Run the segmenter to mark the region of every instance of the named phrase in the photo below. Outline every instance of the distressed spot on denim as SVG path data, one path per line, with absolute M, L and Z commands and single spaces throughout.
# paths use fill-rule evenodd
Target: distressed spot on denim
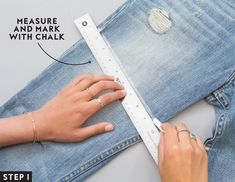
M 154 8 L 149 11 L 149 15 L 148 20 L 150 25 L 153 29 L 156 32 L 161 34 L 166 32 L 169 31 L 172 26 L 172 21 L 170 19 L 170 13 L 162 9 Z

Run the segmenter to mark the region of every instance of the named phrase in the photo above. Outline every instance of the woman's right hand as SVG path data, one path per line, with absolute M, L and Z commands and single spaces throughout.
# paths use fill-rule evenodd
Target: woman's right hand
M 181 123 L 177 123 L 176 125 L 166 123 L 161 125 L 164 132 L 161 132 L 160 137 L 160 142 L 158 148 L 158 165 L 162 182 L 208 182 L 208 163 L 207 154 L 204 147 L 202 140 L 197 135 L 195 139 L 191 138 L 189 133 L 185 124 Z
M 96 76 L 92 75 L 80 75 L 73 80 L 62 90 L 52 99 L 41 108 L 33 112 L 32 113 L 34 118 L 36 122 L 36 127 L 37 135 L 38 140 L 48 140 L 60 142 L 76 142 L 81 141 L 91 136 L 110 131 L 113 129 L 113 124 L 106 122 L 101 122 L 88 126 L 84 127 L 82 126 L 87 119 L 104 106 L 112 102 L 122 98 L 126 95 L 126 93 L 122 85 L 114 81 L 114 77 L 106 75 L 100 75 Z M 101 104 L 97 99 L 93 99 L 93 97 L 105 90 L 111 90 L 113 91 L 104 94 L 99 97 Z

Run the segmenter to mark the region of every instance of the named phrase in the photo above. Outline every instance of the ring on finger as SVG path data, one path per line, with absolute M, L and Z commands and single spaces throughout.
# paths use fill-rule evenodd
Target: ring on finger
M 97 102 L 100 104 L 101 108 L 105 106 L 104 105 L 100 98 L 96 98 Z
M 190 138 L 196 140 L 196 135 L 194 133 L 190 133 Z
M 177 133 L 184 132 L 192 133 L 186 128 L 182 128 L 182 129 L 177 130 Z

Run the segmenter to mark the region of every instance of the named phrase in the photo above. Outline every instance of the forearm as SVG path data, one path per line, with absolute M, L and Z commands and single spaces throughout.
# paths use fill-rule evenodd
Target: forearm
M 40 108 L 30 113 L 12 117 L 0 119 L 0 147 L 21 143 L 36 141 L 74 142 L 79 142 L 95 135 L 113 130 L 113 125 L 108 122 L 99 122 L 93 125 L 84 127 L 83 125 L 87 119 L 100 109 L 109 104 L 125 97 L 126 93 L 123 86 L 116 82 L 114 76 L 104 75 L 81 75 L 72 80 L 70 83 L 53 98 Z M 107 90 L 112 90 L 112 91 L 99 96 L 99 101 L 93 97 Z
M 32 126 L 32 122 L 28 116 L 23 114 L 24 115 L 12 116 L 14 117 L 4 118 L 0 119 L 0 147 L 11 145 L 13 144 L 24 143 L 28 142 L 33 141 L 34 137 L 33 127 Z

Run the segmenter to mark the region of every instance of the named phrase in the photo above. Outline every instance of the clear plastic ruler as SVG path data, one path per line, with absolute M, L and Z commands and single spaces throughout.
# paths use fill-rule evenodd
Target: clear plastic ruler
M 104 40 L 96 26 L 89 14 L 85 14 L 85 15 L 75 21 L 75 23 L 82 35 L 87 44 L 100 66 L 103 72 L 107 74 L 115 76 L 118 81 L 123 85 L 127 93 L 125 97 L 121 102 L 123 106 L 130 118 L 141 137 L 145 145 L 152 156 L 155 162 L 157 163 L 158 151 L 159 133 L 161 122 L 157 119 L 151 117 L 138 97 L 138 96 L 126 77 L 118 63 L 117 58 L 113 53 L 113 52 Z

